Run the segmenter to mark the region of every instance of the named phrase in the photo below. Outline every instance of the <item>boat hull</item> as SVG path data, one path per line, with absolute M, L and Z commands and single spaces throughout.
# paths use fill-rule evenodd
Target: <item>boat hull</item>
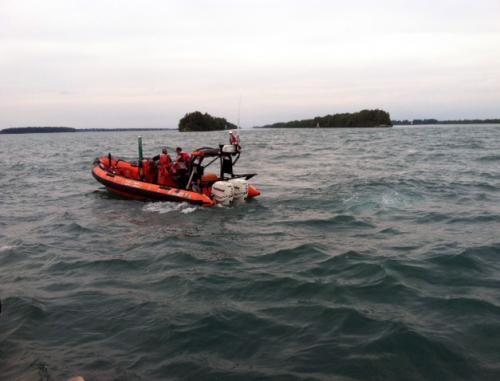
M 139 200 L 151 200 L 177 202 L 187 202 L 191 204 L 205 206 L 209 207 L 215 205 L 215 202 L 206 195 L 186 190 L 144 182 L 126 178 L 122 176 L 111 173 L 102 168 L 98 164 L 92 169 L 92 174 L 94 178 L 108 189 L 114 193 L 122 196 Z

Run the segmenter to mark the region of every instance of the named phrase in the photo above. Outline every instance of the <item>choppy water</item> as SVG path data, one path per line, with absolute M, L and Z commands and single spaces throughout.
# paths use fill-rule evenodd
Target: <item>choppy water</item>
M 74 374 L 97 380 L 500 380 L 500 126 L 435 127 L 352 130 L 258 130 L 241 132 L 244 149 L 240 170 L 260 173 L 253 181 L 264 196 L 240 207 L 204 209 L 182 204 L 132 202 L 111 196 L 90 176 L 92 159 L 107 152 L 130 157 L 136 152 L 136 133 L 0 135 L 0 296 L 4 307 L 0 319 L 0 380 L 62 380 Z M 145 152 L 155 155 L 163 144 L 191 149 L 227 140 L 223 133 L 144 132 Z

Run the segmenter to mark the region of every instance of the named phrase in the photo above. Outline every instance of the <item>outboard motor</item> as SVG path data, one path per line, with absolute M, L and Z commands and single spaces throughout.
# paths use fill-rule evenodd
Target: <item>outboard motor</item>
M 224 206 L 229 206 L 232 204 L 234 196 L 234 188 L 233 184 L 227 181 L 216 181 L 212 186 L 211 194 L 215 202 Z
M 234 201 L 243 201 L 247 198 L 248 194 L 249 185 L 247 180 L 240 178 L 236 178 L 238 179 L 232 179 L 228 181 L 233 185 L 234 191 Z

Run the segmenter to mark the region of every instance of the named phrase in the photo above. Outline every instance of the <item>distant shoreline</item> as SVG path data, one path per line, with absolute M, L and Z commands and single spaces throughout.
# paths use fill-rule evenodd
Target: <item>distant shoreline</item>
M 172 128 L 86 128 L 80 129 L 69 127 L 56 127 L 45 126 L 41 127 L 18 127 L 8 128 L 0 130 L 0 134 L 18 134 L 41 133 L 68 133 L 91 132 L 110 132 L 143 131 L 175 131 L 178 129 Z
M 496 119 L 473 119 L 451 120 L 424 119 L 402 120 L 392 120 L 393 125 L 411 125 L 415 126 L 422 125 L 453 125 L 482 124 L 500 124 L 500 118 Z
M 178 128 L 84 128 L 80 129 L 69 127 L 13 127 L 0 130 L 0 134 L 20 134 L 43 133 L 58 133 L 103 132 L 116 132 L 166 131 L 178 131 Z M 477 124 L 484 125 L 500 125 L 500 119 L 486 119 L 464 120 L 445 120 L 441 121 L 432 119 L 426 119 L 422 120 L 396 120 L 392 121 L 394 126 L 418 126 L 441 125 L 473 125 Z M 374 126 L 337 126 L 333 127 L 313 126 L 295 126 L 291 127 L 277 126 L 268 126 L 254 127 L 250 129 L 290 128 L 289 129 L 309 128 L 359 128 L 388 128 L 392 125 L 378 125 Z

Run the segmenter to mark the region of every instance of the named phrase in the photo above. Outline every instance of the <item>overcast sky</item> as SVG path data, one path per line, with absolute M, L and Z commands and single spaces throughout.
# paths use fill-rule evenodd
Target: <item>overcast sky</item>
M 199 110 L 236 122 L 241 95 L 241 123 L 244 127 L 340 112 L 351 112 L 366 108 L 381 108 L 390 112 L 393 119 L 431 117 L 442 119 L 500 117 L 500 0 L 344 0 L 261 1 L 215 0 L 210 1 L 128 0 L 0 0 L 0 127 L 36 125 L 63 125 L 77 127 L 176 127 L 178 120 L 187 112 Z

